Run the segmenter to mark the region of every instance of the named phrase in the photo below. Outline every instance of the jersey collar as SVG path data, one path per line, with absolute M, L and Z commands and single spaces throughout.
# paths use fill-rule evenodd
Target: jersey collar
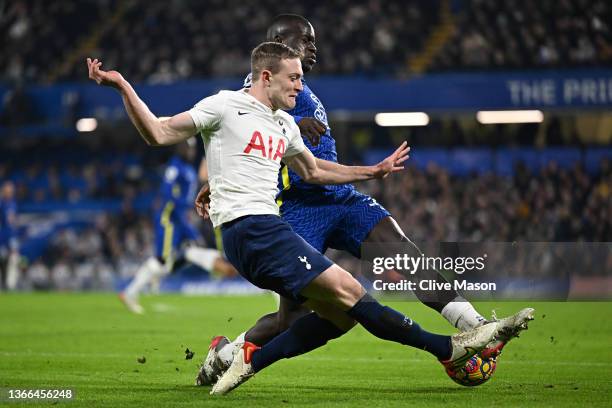
M 249 93 L 247 92 L 249 88 L 245 88 L 240 91 L 251 101 L 248 102 L 253 105 L 258 107 L 258 109 L 263 111 L 272 115 L 275 115 L 279 110 L 274 111 L 269 107 L 258 100 L 253 96 Z

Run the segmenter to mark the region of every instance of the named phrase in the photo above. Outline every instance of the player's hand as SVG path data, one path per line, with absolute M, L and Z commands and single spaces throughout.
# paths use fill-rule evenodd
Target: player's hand
M 313 146 L 317 146 L 320 142 L 321 136 L 326 132 L 327 128 L 325 124 L 318 120 L 314 118 L 308 117 L 304 117 L 298 122 L 298 126 L 300 130 L 302 135 L 306 137 Z
M 396 149 L 395 152 L 375 166 L 375 170 L 374 175 L 375 178 L 386 178 L 389 174 L 403 170 L 404 166 L 400 165 L 409 158 L 408 153 L 410 150 L 410 148 L 405 141 Z
M 95 81 L 97 84 L 107 86 L 113 87 L 119 89 L 123 81 L 125 81 L 123 77 L 119 72 L 115 71 L 104 71 L 100 69 L 102 63 L 97 59 L 92 60 L 91 58 L 87 58 L 87 62 L 89 74 L 89 78 Z
M 204 219 L 209 219 L 210 199 L 210 188 L 206 183 L 200 190 L 195 200 L 195 208 L 198 215 Z

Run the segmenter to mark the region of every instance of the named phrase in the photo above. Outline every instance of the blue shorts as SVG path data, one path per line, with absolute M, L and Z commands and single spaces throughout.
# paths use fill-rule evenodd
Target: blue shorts
M 390 216 L 389 212 L 371 197 L 351 189 L 342 193 L 326 194 L 299 192 L 290 189 L 282 192 L 282 204 L 280 209 L 283 219 L 289 223 L 295 232 L 321 253 L 325 253 L 328 248 L 347 251 L 361 259 L 361 245 L 373 228 L 384 218 Z
M 155 256 L 164 261 L 172 257 L 182 243 L 186 241 L 196 241 L 200 239 L 200 235 L 196 229 L 190 224 L 186 211 L 177 211 L 173 202 L 170 201 L 165 204 L 155 218 Z
M 274 215 L 251 215 L 230 222 L 222 225 L 223 246 L 228 260 L 248 281 L 261 288 L 274 291 L 286 298 L 301 302 L 306 299 L 299 294 L 310 282 L 334 263 L 315 249 L 293 231 L 289 225 L 279 217 Z

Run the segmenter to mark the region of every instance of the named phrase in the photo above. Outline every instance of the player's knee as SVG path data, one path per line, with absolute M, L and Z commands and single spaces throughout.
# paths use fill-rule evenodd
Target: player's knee
M 361 284 L 352 276 L 347 273 L 340 281 L 336 288 L 336 298 L 345 308 L 349 308 L 356 304 L 363 296 L 365 294 L 365 290 Z
M 304 316 L 310 313 L 310 310 L 303 308 L 298 308 L 300 309 L 293 310 L 289 312 L 278 314 L 277 323 L 277 328 L 279 334 L 283 332 L 289 328 L 295 321 Z

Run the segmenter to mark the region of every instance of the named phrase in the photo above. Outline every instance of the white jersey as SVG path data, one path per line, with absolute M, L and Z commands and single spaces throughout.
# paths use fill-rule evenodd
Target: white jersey
M 305 148 L 299 129 L 290 115 L 281 110 L 274 111 L 243 90 L 239 91 L 222 91 L 199 102 L 189 112 L 198 130 L 202 134 L 206 154 L 210 188 L 210 218 L 215 227 L 245 215 L 280 214 L 274 199 L 278 193 L 277 180 L 282 158 L 300 154 Z

